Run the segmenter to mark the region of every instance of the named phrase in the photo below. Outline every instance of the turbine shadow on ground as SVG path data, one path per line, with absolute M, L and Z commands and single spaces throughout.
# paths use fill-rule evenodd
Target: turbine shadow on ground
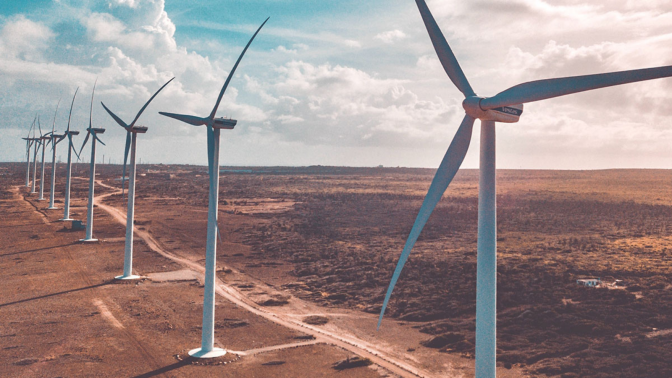
M 0 308 L 6 307 L 12 305 L 29 302 L 36 300 L 43 299 L 60 295 L 72 293 L 100 287 L 105 286 L 112 282 L 109 281 L 98 284 L 88 286 L 76 289 L 68 290 L 60 292 L 45 295 L 16 301 L 0 304 Z
M 4 254 L 0 255 L 0 257 L 12 256 L 15 255 L 27 253 L 40 251 L 47 250 L 55 248 L 67 247 L 68 246 L 76 244 L 74 243 L 70 243 L 66 244 L 60 245 L 40 248 L 29 250 L 14 252 Z

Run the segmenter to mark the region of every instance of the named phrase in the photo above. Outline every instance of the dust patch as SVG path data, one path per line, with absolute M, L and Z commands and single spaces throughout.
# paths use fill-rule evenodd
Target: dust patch
M 146 275 L 149 279 L 155 282 L 183 281 L 198 280 L 202 275 L 189 269 L 182 269 L 182 270 L 166 272 L 154 273 L 150 273 Z
M 98 308 L 102 316 L 108 321 L 115 327 L 119 329 L 123 329 L 125 328 L 121 322 L 119 322 L 109 310 L 102 300 L 98 299 L 94 299 L 93 301 L 94 305 Z

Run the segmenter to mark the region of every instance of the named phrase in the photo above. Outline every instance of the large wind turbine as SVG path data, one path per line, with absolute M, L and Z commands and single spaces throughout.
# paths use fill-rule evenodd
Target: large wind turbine
M 148 128 L 144 126 L 134 126 L 137 120 L 149 104 L 160 91 L 175 78 L 172 78 L 156 91 L 140 110 L 130 125 L 125 124 L 122 120 L 111 111 L 101 102 L 102 105 L 114 120 L 127 131 L 124 159 L 122 182 L 122 199 L 123 193 L 124 180 L 126 173 L 126 161 L 130 147 L 131 156 L 129 178 L 128 204 L 127 213 L 127 224 L 125 246 L 124 268 L 123 275 L 115 277 L 116 279 L 127 280 L 141 278 L 137 275 L 133 275 L 132 270 L 133 236 L 134 207 L 135 179 L 136 164 L 135 160 L 136 154 L 136 138 L 138 133 L 146 133 Z
M 220 348 L 214 348 L 214 328 L 215 294 L 214 290 L 216 263 L 216 239 L 218 231 L 217 221 L 218 215 L 219 171 L 219 142 L 221 129 L 233 129 L 238 121 L 232 119 L 214 118 L 217 110 L 227 87 L 233 75 L 243 56 L 254 39 L 264 25 L 268 21 L 268 17 L 256 31 L 243 50 L 228 76 L 221 90 L 215 105 L 209 116 L 205 117 L 159 112 L 161 114 L 195 126 L 206 125 L 207 129 L 209 178 L 210 178 L 206 250 L 206 258 L 202 334 L 201 347 L 188 352 L 191 356 L 199 358 L 211 358 L 225 355 L 226 351 Z
M 70 216 L 70 197 L 71 179 L 72 157 L 72 151 L 76 154 L 79 160 L 79 155 L 74 146 L 72 139 L 72 135 L 78 135 L 80 131 L 71 131 L 70 128 L 71 116 L 75 98 L 78 91 L 79 87 L 78 87 L 75 92 L 72 99 L 71 106 L 68 119 L 68 124 L 67 129 L 64 135 L 68 138 L 68 156 L 66 174 L 66 185 L 65 189 L 64 210 L 64 215 L 61 221 L 71 221 Z
M 463 107 L 466 114 L 437 171 L 415 221 L 392 277 L 379 318 L 378 327 L 381 321 L 394 287 L 414 245 L 424 225 L 458 170 L 468 150 L 475 118 L 481 120 L 481 138 L 478 221 L 476 323 L 476 377 L 495 377 L 496 361 L 496 190 L 495 167 L 495 122 L 513 123 L 518 121 L 523 109 L 522 104 L 605 87 L 672 76 L 672 66 L 533 81 L 514 86 L 490 98 L 480 97 L 475 94 L 424 0 L 415 0 L 431 40 L 444 69 L 453 83 L 464 95 Z
M 90 111 L 90 121 L 89 126 L 87 129 L 87 134 L 79 152 L 80 155 L 90 136 L 93 136 L 92 140 L 90 170 L 89 193 L 87 212 L 87 217 L 86 234 L 85 238 L 80 240 L 82 242 L 94 242 L 98 239 L 94 239 L 92 234 L 93 222 L 94 198 L 95 174 L 95 163 L 96 141 L 99 141 L 101 144 L 106 145 L 98 138 L 97 134 L 101 134 L 105 132 L 105 129 L 101 128 L 92 128 L 92 109 L 93 101 L 97 79 L 92 92 Z
M 57 145 L 66 135 L 59 135 L 55 134 L 55 123 L 57 111 L 60 104 L 60 99 L 59 99 L 53 121 L 52 127 L 52 131 L 47 135 L 51 136 L 49 141 L 52 145 L 52 173 L 51 177 L 50 200 L 49 207 L 46 209 L 57 209 L 54 204 L 55 198 L 55 188 L 56 166 L 56 149 Z
M 27 140 L 26 141 L 26 145 L 27 149 L 26 151 L 27 161 L 27 165 L 26 182 L 25 186 L 28 187 L 30 186 L 30 153 L 31 147 L 35 144 L 35 139 L 30 137 L 30 134 L 33 129 L 34 126 L 36 121 L 36 116 L 27 135 L 27 137 L 21 139 Z

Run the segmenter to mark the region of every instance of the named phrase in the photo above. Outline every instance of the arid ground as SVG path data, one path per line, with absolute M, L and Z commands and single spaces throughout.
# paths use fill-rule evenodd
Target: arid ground
M 58 222 L 63 210 L 43 210 L 48 206 L 25 188 L 25 164 L 5 163 L 0 166 L 0 377 L 154 377 L 367 377 L 394 376 L 473 377 L 478 171 L 462 170 L 429 220 L 399 281 L 380 331 L 375 326 L 385 290 L 433 174 L 433 170 L 393 168 L 288 167 L 222 168 L 219 222 L 223 238 L 218 244 L 218 293 L 215 331 L 218 345 L 232 351 L 226 358 L 205 364 L 185 358 L 187 349 L 199 347 L 208 186 L 206 167 L 191 166 L 140 165 L 136 201 L 135 272 L 147 278 L 124 284 L 113 280 L 123 269 L 125 199 L 120 195 L 120 165 L 98 165 L 94 234 L 99 243 L 78 244 L 85 232 L 70 230 L 70 223 Z M 498 377 L 672 377 L 672 214 L 672 171 L 661 170 L 555 171 L 499 171 L 498 181 Z M 73 185 L 73 218 L 85 220 L 88 167 L 78 164 Z M 59 164 L 56 192 L 57 206 L 63 206 L 64 166 Z M 577 279 L 600 277 L 602 284 L 596 288 L 577 285 Z

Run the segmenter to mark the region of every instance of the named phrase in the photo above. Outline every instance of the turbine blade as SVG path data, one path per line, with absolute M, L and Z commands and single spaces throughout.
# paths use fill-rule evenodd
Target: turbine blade
M 127 131 L 127 134 L 125 146 L 124 159 L 122 175 L 122 199 L 124 194 L 126 171 L 127 163 L 127 158 L 129 153 L 131 141 L 131 132 Z
M 32 123 L 28 133 L 27 138 L 30 138 L 30 134 L 33 129 L 36 122 L 37 116 L 37 114 L 34 119 L 33 123 Z
M 469 83 L 456 58 L 437 24 L 424 0 L 415 0 L 437 55 L 446 73 L 457 88 L 463 93 L 465 97 L 476 96 Z
M 101 104 L 103 107 L 114 120 L 122 127 L 127 130 L 129 130 L 129 126 L 124 123 L 123 120 L 122 120 L 106 107 L 102 101 L 101 100 Z
M 55 122 L 59 105 L 60 105 L 61 98 L 59 98 L 55 112 L 52 127 L 52 135 L 55 129 Z
M 93 133 L 94 138 L 103 145 L 105 146 L 105 143 L 103 142 L 102 141 L 96 134 L 97 133 Z
M 40 121 L 39 120 L 39 114 L 37 117 L 38 126 L 41 138 L 43 135 L 41 129 Z
M 207 134 L 208 162 L 208 167 L 209 177 L 212 177 L 213 173 L 214 151 L 214 130 L 212 126 L 208 124 L 207 129 Z
M 220 104 L 222 98 L 228 86 L 230 81 L 242 58 L 250 45 L 254 39 L 261 29 L 263 27 L 270 17 L 264 21 L 251 38 L 234 65 L 227 78 L 221 90 L 215 105 L 209 117 L 210 120 L 213 120 Z
M 90 108 L 90 117 L 89 128 L 92 128 L 92 113 L 93 101 L 95 92 L 95 88 L 97 84 L 97 77 L 96 80 L 94 83 L 94 84 L 92 92 Z M 88 134 L 87 137 L 88 139 Z
M 393 290 L 412 249 L 429 217 L 457 172 L 463 161 L 468 150 L 469 146 L 475 119 L 466 114 L 448 149 L 435 175 L 406 242 L 391 280 L 384 301 L 379 318 L 377 328 L 379 328 L 385 311 Z
M 175 79 L 175 77 L 173 77 L 154 93 L 152 96 L 145 104 L 137 114 L 135 118 L 128 127 L 133 127 L 140 116 L 149 104 L 158 94 L 162 89 L 168 85 L 171 81 Z
M 481 108 L 485 110 L 499 107 L 532 102 L 595 89 L 624 84 L 672 76 L 672 66 L 659 67 L 599 74 L 559 78 L 541 80 L 528 82 L 514 86 L 490 98 L 483 99 L 480 103 Z
M 181 121 L 192 125 L 199 126 L 204 125 L 208 123 L 208 120 L 209 119 L 195 116 L 178 114 L 163 112 L 159 112 L 159 114 L 172 118 L 176 119 Z
M 88 131 L 84 141 L 81 147 L 78 155 L 81 155 L 81 153 L 84 147 L 88 141 L 89 138 L 92 132 Z
M 79 162 L 80 159 L 80 156 L 75 147 L 72 141 L 72 135 L 69 135 L 69 145 L 70 147 L 76 155 Z
M 79 87 L 78 86 L 73 96 L 72 103 L 71 101 L 71 106 L 68 119 L 67 131 L 69 132 L 70 130 L 70 124 L 72 112 L 73 107 L 76 95 L 78 91 Z

